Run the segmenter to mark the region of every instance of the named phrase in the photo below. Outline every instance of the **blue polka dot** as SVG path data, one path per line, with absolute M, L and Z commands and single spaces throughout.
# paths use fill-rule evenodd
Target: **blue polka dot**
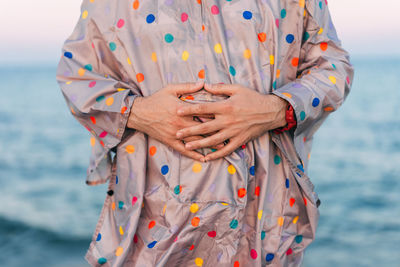
M 294 35 L 290 34 L 289 33 L 286 37 L 286 41 L 289 43 L 292 43 L 294 40 Z
M 168 33 L 169 34 L 166 34 L 164 38 L 167 43 L 171 43 L 172 42 L 174 38 L 172 34 Z
M 174 191 L 175 194 L 179 194 L 180 192 L 180 185 L 176 185 L 178 186 L 175 186 Z
M 303 121 L 305 119 L 306 115 L 304 111 L 301 111 L 300 114 L 300 119 Z
M 149 249 L 150 248 L 153 248 L 157 242 L 158 241 L 154 241 L 152 242 L 147 245 Z
M 302 164 L 300 164 L 296 166 L 302 171 L 303 173 L 304 171 L 304 169 Z
M 301 243 L 303 238 L 303 236 L 302 235 L 298 235 L 295 237 L 295 241 L 298 243 Z
M 248 11 L 244 11 L 243 13 L 243 17 L 246 19 L 251 19 L 252 17 L 252 12 Z
M 116 184 L 118 184 L 119 178 L 118 180 L 118 176 L 116 176 Z
M 71 59 L 73 56 L 74 55 L 70 52 L 66 52 L 65 51 L 64 56 Z
M 116 44 L 114 42 L 110 42 L 109 46 L 111 51 L 115 51 L 116 49 Z
M 238 220 L 234 219 L 230 222 L 230 227 L 233 229 L 237 228 L 238 224 Z
M 101 237 L 101 233 L 98 233 L 96 240 L 96 241 L 100 241 L 102 236 Z
M 319 98 L 315 97 L 317 98 L 314 98 L 312 102 L 312 106 L 314 107 L 318 106 L 320 102 Z
M 300 178 L 301 176 L 301 174 L 297 172 L 296 173 Z
M 98 261 L 99 264 L 105 264 L 107 261 L 107 259 L 102 257 L 103 258 L 99 258 Z
M 249 170 L 250 174 L 254 176 L 255 174 L 255 166 L 253 166 L 255 165 L 251 166 Z
M 151 23 L 154 22 L 155 18 L 156 17 L 152 14 L 148 14 L 150 15 L 147 15 L 146 20 L 147 23 Z
M 168 165 L 163 165 L 161 169 L 161 173 L 164 175 L 168 173 L 169 169 Z
M 234 67 L 232 66 L 230 66 L 229 69 L 230 74 L 233 76 L 237 75 L 236 74 L 236 71 Z
M 285 183 L 286 188 L 289 188 L 289 180 L 287 177 Z
M 274 257 L 274 254 L 272 253 L 268 253 L 266 256 L 266 261 L 272 261 Z
M 261 234 L 261 240 L 264 240 L 266 235 L 265 231 L 262 231 Z
M 282 9 L 281 12 L 281 17 L 282 19 L 286 17 L 287 11 L 286 13 L 286 9 Z
M 124 203 L 125 202 L 119 201 L 118 205 L 119 209 L 123 209 Z
M 93 68 L 91 64 L 88 64 L 84 66 L 85 69 L 91 71 L 92 71 Z

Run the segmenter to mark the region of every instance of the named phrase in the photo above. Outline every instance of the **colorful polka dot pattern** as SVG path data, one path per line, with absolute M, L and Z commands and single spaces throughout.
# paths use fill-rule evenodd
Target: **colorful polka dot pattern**
M 118 162 L 131 162 L 131 168 L 116 166 L 117 174 L 111 178 L 112 186 L 107 192 L 104 212 L 110 213 L 104 220 L 115 219 L 114 224 L 103 224 L 92 240 L 102 253 L 92 264 L 112 264 L 116 257 L 121 259 L 130 253 L 127 238 L 136 246 L 143 244 L 144 249 L 158 251 L 175 243 L 181 244 L 197 233 L 204 231 L 202 239 L 190 241 L 180 253 L 192 253 L 190 266 L 207 266 L 209 260 L 222 261 L 226 255 L 211 251 L 209 255 L 201 254 L 205 242 L 210 246 L 229 236 L 256 231 L 256 237 L 233 262 L 233 266 L 252 266 L 256 263 L 279 264 L 280 259 L 271 245 L 273 238 L 271 228 L 281 232 L 287 227 L 316 223 L 316 217 L 305 218 L 314 210 L 313 196 L 308 193 L 306 170 L 310 154 L 306 146 L 298 145 L 312 139 L 308 134 L 325 113 L 335 111 L 339 105 L 332 100 L 332 94 L 348 91 L 352 81 L 352 69 L 342 60 L 334 60 L 341 52 L 328 12 L 327 1 L 313 0 L 296 0 L 296 6 L 275 5 L 273 1 L 259 1 L 258 6 L 271 5 L 272 13 L 265 14 L 251 1 L 243 1 L 239 6 L 228 0 L 210 3 L 200 0 L 184 3 L 179 9 L 173 0 L 163 1 L 158 7 L 175 15 L 168 16 L 151 8 L 151 4 L 138 0 L 129 1 L 128 12 L 111 19 L 109 15 L 120 2 L 106 3 L 93 0 L 85 0 L 77 29 L 79 34 L 71 35 L 72 39 L 64 44 L 58 78 L 71 111 L 91 134 L 90 143 L 95 160 L 91 161 L 91 175 L 88 181 L 94 184 L 105 182 L 98 170 L 110 170 L 110 154 L 104 153 L 114 147 L 118 153 Z M 266 139 L 270 146 L 252 141 L 239 147 L 235 152 L 236 158 L 227 157 L 219 165 L 180 158 L 182 164 L 179 168 L 172 160 L 176 155 L 159 142 L 145 143 L 133 135 L 120 145 L 133 97 L 140 87 L 147 96 L 155 92 L 150 88 L 162 88 L 160 82 L 177 82 L 186 70 L 196 78 L 217 81 L 228 78 L 233 82 L 246 84 L 251 79 L 261 88 L 267 87 L 270 92 L 289 101 L 294 108 L 298 123 L 295 137 L 302 141 L 294 143 L 300 158 L 290 158 L 272 145 L 271 136 Z M 297 227 L 298 231 L 291 238 L 281 237 L 283 242 L 290 242 L 284 255 L 294 258 L 305 245 L 304 227 Z M 86 37 L 89 23 L 96 21 L 101 29 L 112 29 L 113 33 L 100 40 Z M 298 73 L 305 65 L 299 53 L 302 46 L 309 52 L 307 60 L 317 59 L 324 63 Z M 143 233 L 133 233 L 133 225 L 137 223 L 132 214 L 138 217 L 147 207 L 158 215 L 143 215 Z M 116 72 L 130 77 L 128 83 L 116 80 L 116 73 L 102 71 L 115 68 Z M 308 24 L 319 26 L 306 28 L 301 33 L 292 25 L 303 25 L 303 20 L 315 20 Z M 192 10 L 208 12 L 204 16 L 210 21 L 198 21 Z M 260 21 L 273 21 L 274 32 L 269 27 L 255 27 Z M 138 190 L 145 177 L 151 182 L 145 193 Z M 164 202 L 158 205 L 146 200 L 164 195 Z M 245 204 L 246 216 L 242 218 L 235 210 Z M 302 81 L 303 76 L 312 78 L 316 87 Z M 184 31 L 194 26 L 193 40 Z M 182 100 L 195 102 L 198 98 L 193 94 Z M 135 38 L 126 41 L 123 36 L 130 31 Z M 205 205 L 205 196 L 218 212 Z M 284 207 L 277 215 L 270 212 L 278 207 Z M 177 220 L 167 227 L 164 219 Z M 152 171 L 145 174 L 144 161 Z M 217 175 L 211 171 L 214 166 L 218 166 Z M 105 225 L 114 225 L 115 229 L 106 229 Z M 343 95 L 335 95 L 335 99 L 343 99 Z M 223 20 L 231 22 L 222 27 Z M 88 107 L 97 112 L 86 112 Z M 161 235 L 172 235 L 169 240 Z M 275 45 L 282 48 L 278 51 L 274 50 Z M 226 185 L 222 194 L 220 185 Z M 256 71 L 251 66 L 261 66 Z M 157 78 L 159 69 L 163 76 Z

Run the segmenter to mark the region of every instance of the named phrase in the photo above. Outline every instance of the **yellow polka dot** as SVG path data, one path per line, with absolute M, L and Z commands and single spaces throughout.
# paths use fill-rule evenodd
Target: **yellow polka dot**
M 276 76 L 276 78 L 279 78 L 280 76 L 280 69 L 277 69 Z
M 110 97 L 106 99 L 106 105 L 110 106 L 111 105 L 113 104 L 114 100 L 114 98 L 112 97 Z
M 336 78 L 333 76 L 329 76 L 329 80 L 334 84 L 336 84 Z
M 129 57 L 127 58 L 127 62 L 130 66 L 132 63 Z
M 68 85 L 72 83 L 72 81 L 67 81 L 66 84 Z
M 306 10 L 304 10 L 303 15 L 304 16 L 306 16 Z
M 199 208 L 198 204 L 194 203 L 190 206 L 190 212 L 195 213 L 197 212 Z
M 157 62 L 157 54 L 154 52 L 153 52 L 151 57 L 152 61 Z
M 303 8 L 305 7 L 305 0 L 299 0 L 299 6 Z
M 167 205 L 165 204 L 163 208 L 163 214 L 165 214 Z
M 251 50 L 249 49 L 245 49 L 243 54 L 244 58 L 249 59 L 251 56 Z
M 299 216 L 296 216 L 293 220 L 293 224 L 296 224 L 298 220 Z
M 119 229 L 120 235 L 123 235 L 124 233 L 122 226 L 120 226 Z
M 263 212 L 263 210 L 259 210 L 258 213 L 258 219 L 261 220 Z
M 235 167 L 231 164 L 232 165 L 229 165 L 227 169 L 230 174 L 234 174 L 236 171 Z
M 119 246 L 116 250 L 115 255 L 118 256 L 122 255 L 123 251 L 123 248 Z
M 182 60 L 187 61 L 189 57 L 189 52 L 185 50 L 184 52 L 183 50 L 182 56 Z
M 318 32 L 318 34 L 322 34 L 322 33 L 324 29 L 322 28 L 320 28 Z
M 130 154 L 134 152 L 135 151 L 135 147 L 132 145 L 127 145 L 126 148 L 126 152 Z
M 221 202 L 221 204 L 225 206 L 229 205 L 229 204 L 225 202 Z
M 122 88 L 117 88 L 117 90 L 118 92 L 123 91 L 128 89 Z
M 95 144 L 96 139 L 93 137 L 92 138 L 91 136 L 90 141 L 91 146 L 94 146 Z
M 214 51 L 217 53 L 222 53 L 222 47 L 220 43 L 217 43 L 214 47 Z
M 198 257 L 195 259 L 195 262 L 196 266 L 202 266 L 203 264 L 203 259 Z
M 270 65 L 274 65 L 274 55 L 270 55 Z
M 115 202 L 112 202 L 112 210 L 115 210 L 115 206 L 116 206 Z
M 95 2 L 93 1 L 95 0 L 90 0 L 91 3 Z
M 86 19 L 88 15 L 88 11 L 86 10 L 85 9 L 82 13 L 82 19 Z
M 284 219 L 281 215 L 280 218 L 279 216 L 277 222 L 279 226 L 283 226 Z
M 292 95 L 290 93 L 284 92 L 282 94 L 287 97 L 290 98 L 292 98 Z
M 192 171 L 196 173 L 200 172 L 202 169 L 202 165 L 199 163 L 195 163 L 194 165 L 193 163 Z
M 85 69 L 81 68 L 78 70 L 78 72 L 79 76 L 83 76 L 85 73 Z

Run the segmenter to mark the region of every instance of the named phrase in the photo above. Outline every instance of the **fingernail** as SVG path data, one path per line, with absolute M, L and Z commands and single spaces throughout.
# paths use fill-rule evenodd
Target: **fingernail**
M 204 163 L 206 161 L 204 160 L 206 159 L 202 158 L 199 160 Z
M 177 132 L 176 135 L 178 138 L 182 137 L 183 133 L 181 132 Z

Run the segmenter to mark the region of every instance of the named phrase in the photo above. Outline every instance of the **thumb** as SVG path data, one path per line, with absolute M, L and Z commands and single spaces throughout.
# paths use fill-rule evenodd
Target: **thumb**
M 192 93 L 197 91 L 203 88 L 204 84 L 204 80 L 199 80 L 198 82 L 194 83 L 195 82 L 187 83 L 183 83 L 171 84 L 172 93 L 173 92 L 177 95 L 181 95 L 187 93 Z

